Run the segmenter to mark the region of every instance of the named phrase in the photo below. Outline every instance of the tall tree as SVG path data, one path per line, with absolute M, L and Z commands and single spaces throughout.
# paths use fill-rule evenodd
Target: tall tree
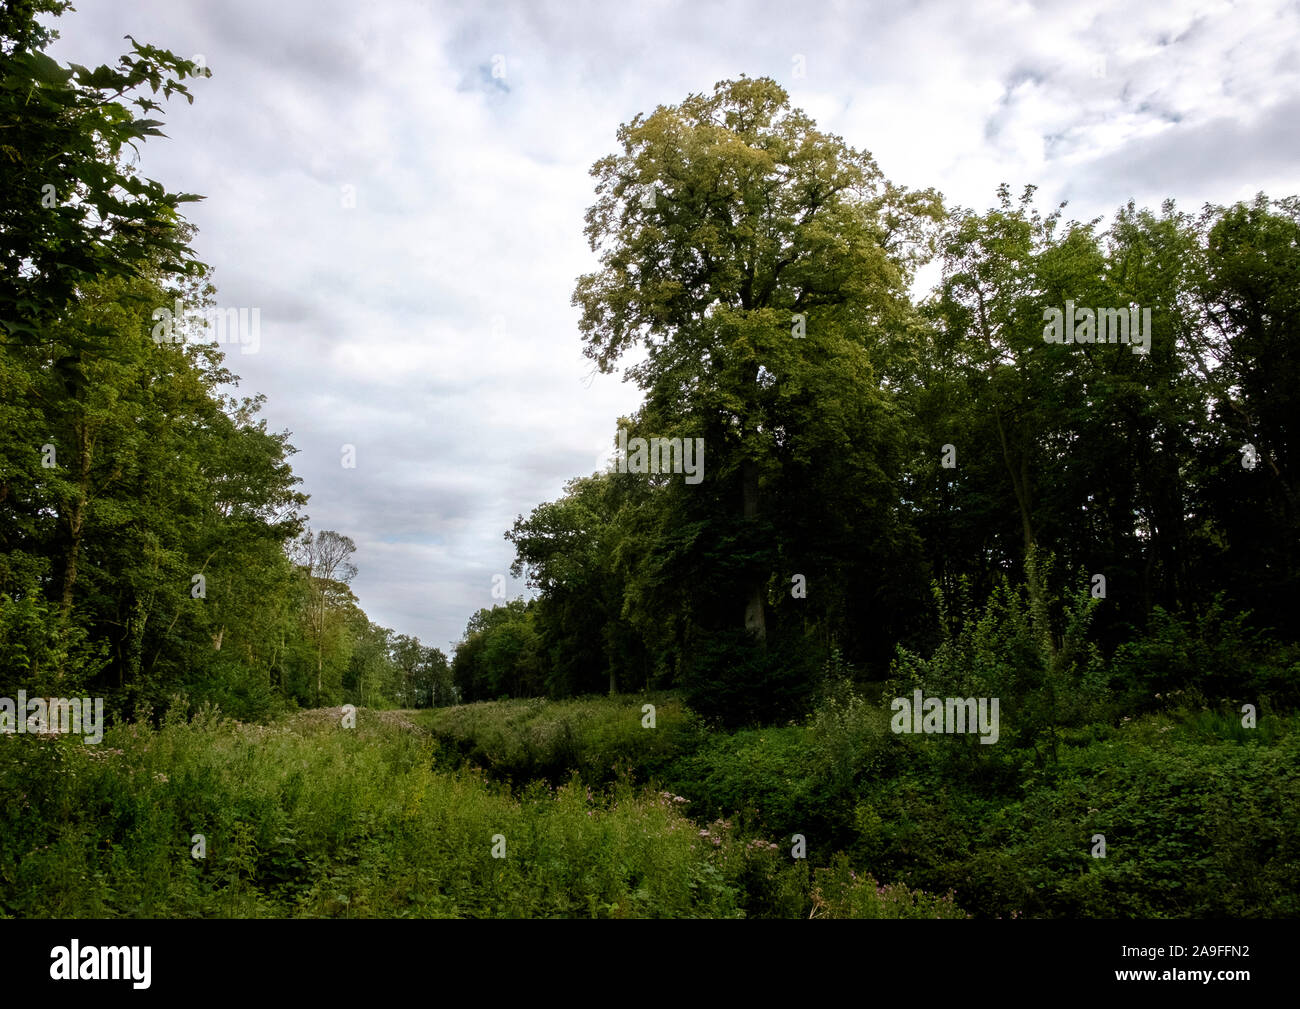
M 817 129 L 809 116 L 790 106 L 787 93 L 773 80 L 740 78 L 633 120 L 618 130 L 623 152 L 595 162 L 597 201 L 586 214 L 586 234 L 602 268 L 579 279 L 574 294 L 587 354 L 606 372 L 633 346 L 644 346 L 646 357 L 627 372 L 648 394 L 634 434 L 703 439 L 707 455 L 703 485 L 667 481 L 676 527 L 663 526 L 670 535 L 689 537 L 665 549 L 688 564 L 712 597 L 699 599 L 692 621 L 715 632 L 737 627 L 761 648 L 768 636 L 773 580 L 789 585 L 790 572 L 778 548 L 787 525 L 830 517 L 808 496 L 793 514 L 797 460 L 820 450 L 822 465 L 837 451 L 852 479 L 849 489 L 879 511 L 867 521 L 887 527 L 898 506 L 891 488 L 898 462 L 881 384 L 895 357 L 894 337 L 915 317 L 907 292 L 913 269 L 929 248 L 931 228 L 942 212 L 937 193 L 908 191 L 887 181 L 870 156 Z M 861 537 L 862 530 L 842 529 L 846 538 Z M 890 532 L 890 550 L 903 540 Z

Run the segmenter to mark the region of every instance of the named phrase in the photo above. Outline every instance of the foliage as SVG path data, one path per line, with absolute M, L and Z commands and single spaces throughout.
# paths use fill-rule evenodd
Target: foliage
M 917 916 L 1202 918 L 1295 916 L 1297 841 L 1290 827 L 1300 810 L 1298 717 L 1270 714 L 1254 730 L 1242 727 L 1240 712 L 1204 710 L 1169 699 L 1166 712 L 1062 730 L 1057 761 L 1042 763 L 1031 748 L 985 747 L 1000 752 L 990 769 L 961 763 L 971 752 L 949 737 L 927 737 L 923 746 L 889 731 L 889 711 L 851 692 L 825 698 L 804 726 L 678 734 L 673 752 L 624 751 L 637 770 L 654 767 L 654 787 L 694 819 L 701 837 L 718 848 L 751 916 Z M 579 771 L 591 781 L 608 780 L 593 753 L 608 753 L 611 699 L 567 702 L 506 702 L 428 713 L 438 739 L 495 776 L 512 777 L 518 787 L 538 764 L 517 755 L 538 748 L 539 727 L 565 722 L 567 731 L 547 734 L 551 776 Z M 795 833 L 806 838 L 808 862 L 788 860 Z M 1107 838 L 1106 859 L 1091 856 L 1095 832 Z M 633 698 L 617 701 L 629 727 Z M 950 902 L 926 894 L 950 894 Z
M 472 771 L 438 770 L 428 738 L 401 719 L 361 711 L 355 729 L 342 729 L 339 709 L 314 711 L 259 727 L 230 722 L 208 707 L 187 721 L 175 705 L 163 726 L 155 732 L 146 721 L 113 727 L 98 748 L 59 738 L 0 735 L 0 913 L 28 917 L 229 917 L 738 917 L 737 891 L 712 863 L 716 857 L 670 801 L 624 790 L 595 798 L 579 784 L 534 789 L 518 800 Z M 192 858 L 195 833 L 205 837 L 206 857 Z M 495 834 L 505 837 L 505 858 L 491 857 Z
M 942 919 L 958 919 L 971 917 L 954 904 L 951 894 L 940 897 L 920 891 L 912 891 L 902 884 L 881 885 L 870 875 L 860 876 L 850 868 L 847 858 L 839 854 L 830 867 L 816 870 L 813 897 L 814 910 L 810 917 L 818 918 L 909 919 L 929 918 Z
M 200 197 L 168 192 L 160 183 L 141 178 L 122 162 L 124 150 L 161 133 L 162 121 L 147 117 L 163 109 L 156 99 L 179 95 L 193 101 L 184 80 L 208 75 L 205 69 L 168 51 L 130 39 L 133 51 L 120 57 L 115 66 L 62 66 L 43 51 L 58 35 L 35 22 L 37 14 L 62 14 L 70 5 L 59 0 L 7 5 L 0 26 L 0 218 L 5 223 L 0 251 L 0 339 L 39 342 L 43 326 L 77 300 L 80 285 L 92 280 L 139 277 L 143 264 L 154 263 L 167 275 L 183 276 L 198 267 L 180 229 L 179 206 Z M 96 333 L 78 339 L 73 348 L 97 344 Z
M 419 683 L 399 681 L 389 630 L 372 626 L 349 591 L 351 540 L 338 532 L 309 530 L 288 432 L 271 432 L 259 414 L 264 397 L 239 398 L 220 343 L 189 325 L 190 313 L 212 308 L 215 291 L 206 268 L 188 254 L 194 231 L 178 214 L 187 197 L 137 177 L 123 159 L 135 142 L 160 134 L 158 121 L 140 118 L 160 107 L 142 92 L 190 97 L 182 81 L 207 72 L 160 49 L 135 42 L 115 68 L 61 67 L 42 51 L 57 34 L 34 19 L 67 8 L 56 0 L 36 0 L 4 7 L 0 53 L 0 482 L 0 690 L 6 695 L 94 692 L 117 714 L 164 710 L 171 695 L 182 690 L 248 718 L 265 717 L 296 703 L 370 702 L 449 703 L 452 699 L 445 658 L 430 650 Z
M 676 698 L 662 692 L 546 703 L 537 699 L 466 704 L 415 715 L 415 722 L 430 730 L 444 747 L 501 779 L 524 783 L 542 777 L 558 785 L 576 773 L 593 786 L 631 775 L 643 782 L 652 781 L 663 767 L 698 744 L 702 731 L 697 718 Z M 646 727 L 645 704 L 654 705 L 655 727 Z

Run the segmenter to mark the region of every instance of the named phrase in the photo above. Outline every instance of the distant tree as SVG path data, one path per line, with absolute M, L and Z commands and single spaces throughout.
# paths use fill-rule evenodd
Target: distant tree
M 311 630 L 316 646 L 316 702 L 320 703 L 324 665 L 324 653 L 328 613 L 332 596 L 337 596 L 339 586 L 347 586 L 358 569 L 347 559 L 356 551 L 355 543 L 348 537 L 331 530 L 325 530 L 316 535 L 309 528 L 294 545 L 293 557 L 305 573 L 308 583 L 311 601 L 309 616 Z
M 520 598 L 488 609 L 481 609 L 470 619 L 464 636 L 455 649 L 451 665 L 453 683 L 464 702 L 515 696 L 541 696 L 545 690 L 540 638 L 534 625 L 534 606 Z

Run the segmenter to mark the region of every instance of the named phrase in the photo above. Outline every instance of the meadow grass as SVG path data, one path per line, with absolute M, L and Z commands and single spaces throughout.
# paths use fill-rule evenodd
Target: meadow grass
M 315 916 L 369 917 L 736 916 L 737 890 L 720 879 L 718 856 L 670 801 L 654 793 L 591 793 L 580 783 L 534 787 L 518 798 L 476 769 L 439 767 L 436 744 L 399 715 L 359 711 L 355 729 L 343 729 L 337 709 L 306 712 L 268 725 L 241 725 L 204 710 L 188 721 L 174 712 L 157 731 L 142 723 L 112 727 L 98 747 L 71 738 L 0 736 L 0 909 L 8 916 L 86 917 Z M 204 836 L 204 858 L 192 857 L 199 833 Z M 494 837 L 505 857 L 493 858 Z

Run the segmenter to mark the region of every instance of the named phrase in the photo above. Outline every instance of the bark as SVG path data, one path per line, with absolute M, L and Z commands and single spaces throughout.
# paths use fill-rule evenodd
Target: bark
M 89 481 L 91 465 L 91 445 L 88 431 L 83 425 L 79 430 L 77 489 L 74 501 L 66 517 L 66 522 L 69 534 L 69 542 L 66 550 L 60 612 L 61 622 L 66 623 L 71 613 L 74 587 L 76 581 L 79 555 L 89 491 Z
M 765 615 L 765 579 L 756 577 L 750 583 L 744 610 L 744 625 L 746 630 L 756 636 L 761 643 L 766 638 Z M 746 459 L 742 464 L 742 516 L 747 522 L 757 517 L 759 497 L 758 468 L 754 460 Z

